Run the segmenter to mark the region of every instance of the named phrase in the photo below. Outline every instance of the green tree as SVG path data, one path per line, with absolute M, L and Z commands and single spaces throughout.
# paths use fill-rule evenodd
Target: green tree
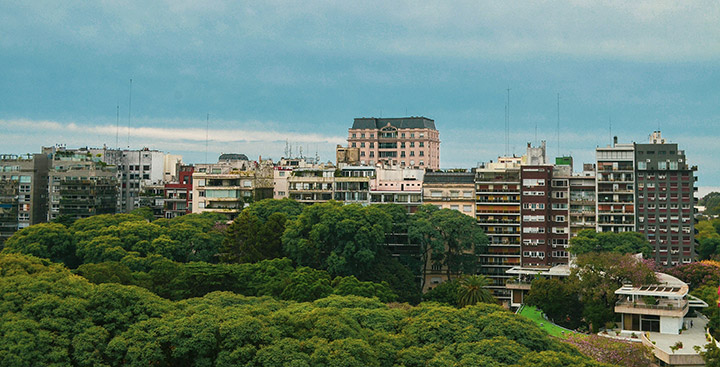
M 153 209 L 149 207 L 141 207 L 139 208 L 134 209 L 129 213 L 135 215 L 136 215 L 143 218 L 148 221 L 152 221 L 156 219 L 153 213 Z
M 353 295 L 371 298 L 376 297 L 382 302 L 386 303 L 395 301 L 397 300 L 397 296 L 392 290 L 386 282 L 377 283 L 369 282 L 362 282 L 352 275 L 347 277 L 337 277 L 332 281 L 333 293 L 341 296 Z
M 426 270 L 431 264 L 443 265 L 449 279 L 460 274 L 476 274 L 478 264 L 477 255 L 485 251 L 488 240 L 484 233 L 476 224 L 474 219 L 457 211 L 448 209 L 439 209 L 435 206 L 426 204 L 419 208 L 413 217 L 409 232 L 410 238 L 420 245 L 420 259 Z M 423 270 L 423 282 L 427 272 Z
M 458 299 L 457 304 L 462 307 L 479 303 L 497 303 L 497 301 L 491 294 L 487 287 L 489 284 L 488 279 L 481 275 L 468 275 L 460 278 L 459 279 Z
M 79 263 L 75 253 L 76 249 L 71 233 L 64 225 L 56 223 L 41 223 L 22 229 L 5 241 L 3 252 L 10 253 L 21 253 L 49 259 L 54 262 L 61 262 L 70 267 L 76 267 Z
M 646 238 L 641 234 L 637 232 L 622 232 L 618 233 L 612 232 L 602 232 L 598 233 L 593 230 L 581 230 L 577 236 L 572 238 L 570 242 L 570 252 L 577 254 L 584 254 L 592 252 L 603 252 L 628 253 L 633 254 L 642 253 L 644 257 L 649 257 L 652 253 L 652 248 Z
M 424 301 L 444 303 L 450 305 L 454 306 L 458 306 L 458 301 L 460 289 L 460 285 L 457 279 L 446 281 L 438 285 L 426 292 L 423 296 Z
M 373 270 L 380 248 L 384 245 L 385 235 L 391 227 L 391 216 L 374 206 L 364 207 L 356 204 L 346 205 L 332 201 L 306 207 L 297 219 L 288 223 L 282 241 L 285 252 L 291 259 L 300 265 L 326 270 L 333 276 L 354 275 L 361 279 L 367 279 Z
M 571 271 L 571 277 L 577 280 L 582 302 L 584 306 L 584 316 L 591 325 L 593 330 L 596 331 L 607 322 L 613 321 L 613 309 L 617 299 L 614 292 L 626 282 L 636 285 L 647 284 L 652 284 L 657 281 L 654 271 L 645 264 L 629 254 L 623 254 L 611 252 L 603 253 L 588 253 L 578 256 L 576 260 L 577 267 Z
M 579 327 L 581 323 L 583 306 L 578 297 L 579 291 L 576 281 L 572 278 L 564 280 L 543 278 L 539 278 L 532 281 L 532 286 L 525 300 L 527 304 L 535 306 L 542 310 L 553 322 L 572 329 Z

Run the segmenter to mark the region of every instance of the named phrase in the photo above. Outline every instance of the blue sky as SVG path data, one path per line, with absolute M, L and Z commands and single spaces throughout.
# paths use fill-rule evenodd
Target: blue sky
M 42 145 L 95 146 L 128 146 L 153 148 L 183 155 L 188 162 L 205 161 L 206 114 L 210 114 L 208 151 L 211 160 L 222 152 L 241 152 L 250 155 L 277 158 L 283 153 L 286 139 L 325 160 L 334 159 L 334 145 L 343 142 L 354 117 L 421 115 L 434 119 L 441 135 L 441 166 L 470 167 L 503 154 L 506 89 L 511 88 L 511 151 L 520 154 L 528 141 L 547 139 L 549 154 L 573 154 L 576 164 L 594 160 L 594 147 L 610 143 L 609 119 L 621 142 L 645 142 L 649 133 L 659 127 L 666 138 L 685 149 L 690 163 L 699 165 L 700 186 L 720 186 L 720 5 L 715 1 L 671 2 L 660 1 L 604 2 L 566 1 L 562 2 L 396 1 L 339 2 L 325 1 L 204 2 L 175 0 L 150 2 L 92 1 L 0 2 L 0 130 L 3 153 L 37 152 Z M 560 148 L 556 142 L 556 94 L 560 93 Z M 129 81 L 132 77 L 132 115 L 128 134 Z M 116 125 L 116 108 L 120 108 L 120 130 Z

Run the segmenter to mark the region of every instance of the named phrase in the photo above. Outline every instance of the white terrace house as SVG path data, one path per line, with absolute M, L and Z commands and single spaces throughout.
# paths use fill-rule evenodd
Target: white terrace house
M 696 346 L 703 350 L 706 343 L 706 329 L 707 319 L 697 315 L 694 309 L 700 309 L 708 306 L 705 302 L 688 294 L 688 285 L 675 277 L 662 273 L 656 273 L 658 280 L 657 284 L 644 285 L 640 286 L 626 285 L 614 292 L 620 297 L 615 307 L 615 312 L 621 320 L 621 326 L 624 331 L 631 331 L 640 335 L 640 340 L 652 350 L 663 366 L 705 366 L 704 361 L 695 350 Z
M 683 322 L 692 303 L 702 303 L 692 306 L 700 306 L 707 307 L 707 304 L 696 298 L 688 295 L 688 288 L 687 284 L 672 276 L 662 273 L 656 273 L 658 280 L 658 284 L 637 286 L 625 285 L 614 293 L 620 297 L 615 307 L 615 312 L 621 315 L 621 325 L 624 330 L 658 332 L 666 334 L 679 334 L 683 327 Z

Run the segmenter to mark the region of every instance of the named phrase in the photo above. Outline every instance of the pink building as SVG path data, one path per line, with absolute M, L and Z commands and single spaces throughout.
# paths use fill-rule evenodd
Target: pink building
M 409 167 L 435 170 L 439 169 L 439 161 L 440 147 L 439 133 L 435 126 L 434 120 L 423 117 L 407 117 L 405 118 L 355 118 L 353 126 L 349 129 L 348 142 L 348 147 L 360 149 L 360 163 L 366 165 L 373 165 L 379 162 L 402 167 Z

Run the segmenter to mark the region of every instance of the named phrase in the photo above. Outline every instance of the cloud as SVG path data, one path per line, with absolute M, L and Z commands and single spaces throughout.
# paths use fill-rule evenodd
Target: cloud
M 96 134 L 108 137 L 117 135 L 123 137 L 129 136 L 135 138 L 148 138 L 165 141 L 203 142 L 207 140 L 218 142 L 278 142 L 287 140 L 298 143 L 317 143 L 340 144 L 344 143 L 346 138 L 338 136 L 325 136 L 314 133 L 298 133 L 290 132 L 231 129 L 212 129 L 190 128 L 131 127 L 129 130 L 127 126 L 120 127 L 109 125 L 79 125 L 75 123 L 61 123 L 53 121 L 34 121 L 21 119 L 19 120 L 0 120 L 0 124 L 11 130 L 35 131 L 77 133 L 89 135 Z

